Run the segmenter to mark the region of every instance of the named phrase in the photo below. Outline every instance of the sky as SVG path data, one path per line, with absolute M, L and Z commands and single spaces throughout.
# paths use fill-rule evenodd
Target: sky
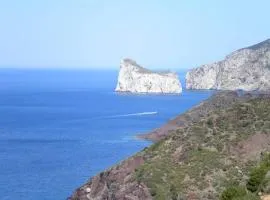
M 24 68 L 80 68 L 117 69 L 122 58 L 128 57 L 133 59 L 143 66 L 155 69 L 170 69 L 191 68 L 223 59 L 229 53 L 240 48 L 251 45 L 270 38 L 270 0 L 264 0 L 152 0 L 16 0 L 0 0 L 0 67 L 5 68 L 13 67 Z

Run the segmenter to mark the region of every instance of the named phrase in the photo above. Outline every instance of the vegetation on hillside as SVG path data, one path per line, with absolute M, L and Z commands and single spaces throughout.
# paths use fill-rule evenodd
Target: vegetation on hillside
M 268 191 L 268 179 L 265 178 L 270 166 L 269 161 L 269 155 L 258 167 L 252 168 L 255 166 L 261 151 L 267 151 L 267 145 L 263 145 L 264 142 L 270 141 L 270 103 L 269 98 L 255 98 L 248 101 L 235 103 L 232 107 L 225 109 L 221 108 L 210 113 L 205 117 L 189 126 L 178 130 L 168 136 L 140 153 L 146 160 L 144 164 L 137 168 L 134 177 L 140 183 L 146 184 L 149 189 L 152 196 L 155 200 L 200 199 L 220 199 L 224 200 L 231 199 L 237 200 L 244 199 L 257 199 L 256 195 L 258 191 Z M 254 141 L 258 141 L 259 149 L 251 145 Z M 231 197 L 233 193 L 238 195 Z
M 243 199 L 258 200 L 259 198 L 258 193 L 264 194 L 263 193 L 269 194 L 270 192 L 270 174 L 267 173 L 270 172 L 270 154 L 266 152 L 263 156 L 261 161 L 258 166 L 255 167 L 250 170 L 248 179 L 245 188 L 244 186 L 240 186 L 240 184 L 226 188 L 223 192 L 220 198 L 220 200 L 236 200 Z

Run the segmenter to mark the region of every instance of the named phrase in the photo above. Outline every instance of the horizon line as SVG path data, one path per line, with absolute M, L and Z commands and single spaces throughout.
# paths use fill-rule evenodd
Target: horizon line
M 42 66 L 35 67 L 33 66 L 0 66 L 0 70 L 39 70 L 98 70 L 102 71 L 106 70 L 117 71 L 119 70 L 119 67 L 113 67 L 115 68 L 109 67 L 99 67 L 81 66 L 77 67 L 65 66 L 46 66 L 48 67 Z M 154 67 L 150 67 L 146 68 L 154 71 L 159 70 L 173 70 L 171 71 L 178 70 L 186 70 L 191 69 L 196 67 L 183 67 L 179 68 L 173 67 L 159 67 L 161 66 L 153 68 Z

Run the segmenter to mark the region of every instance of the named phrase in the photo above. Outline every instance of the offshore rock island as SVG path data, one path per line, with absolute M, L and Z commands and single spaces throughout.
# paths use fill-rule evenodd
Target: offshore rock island
M 247 91 L 262 90 L 270 90 L 270 39 L 267 40 L 252 46 L 238 50 L 234 52 L 229 55 L 222 61 L 211 64 L 204 65 L 200 67 L 193 69 L 187 73 L 186 78 L 186 89 L 207 89 L 230 90 L 235 90 L 239 89 Z
M 117 85 L 115 91 L 120 92 L 143 93 L 170 93 L 172 94 L 177 93 L 181 93 L 182 89 L 181 84 L 176 73 L 166 72 L 154 72 L 144 68 L 137 64 L 134 60 L 128 59 L 123 59 L 121 62 Z

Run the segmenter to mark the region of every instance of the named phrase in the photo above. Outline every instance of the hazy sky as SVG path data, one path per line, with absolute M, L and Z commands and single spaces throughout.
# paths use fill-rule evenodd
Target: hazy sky
M 128 57 L 135 59 L 140 64 L 153 68 L 189 68 L 221 59 L 227 54 L 236 49 L 262 41 L 270 37 L 270 0 L 264 0 L 133 0 L 27 0 L 0 0 L 0 67 L 78 67 L 93 67 L 104 68 L 108 67 L 117 69 L 121 58 Z

